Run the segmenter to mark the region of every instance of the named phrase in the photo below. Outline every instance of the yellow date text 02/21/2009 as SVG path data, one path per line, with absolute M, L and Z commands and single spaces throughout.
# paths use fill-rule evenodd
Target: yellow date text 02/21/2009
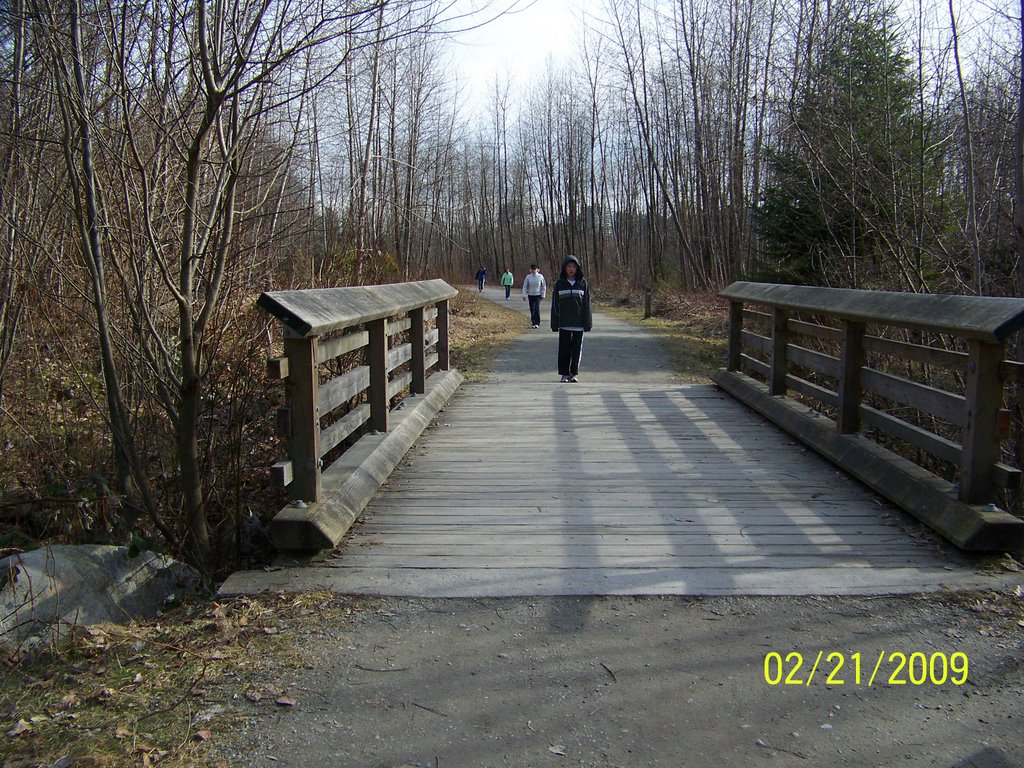
M 845 654 L 837 651 L 827 652 L 820 650 L 813 656 L 794 651 L 785 654 L 770 652 L 764 657 L 764 679 L 769 686 L 786 685 L 809 686 L 817 682 L 826 685 L 878 686 L 883 685 L 895 686 L 904 685 L 921 686 L 964 685 L 968 680 L 969 662 L 967 654 L 959 651 L 948 654 L 941 652 L 926 653 L 918 652 L 881 651 L 877 654 L 863 655 L 858 652 Z

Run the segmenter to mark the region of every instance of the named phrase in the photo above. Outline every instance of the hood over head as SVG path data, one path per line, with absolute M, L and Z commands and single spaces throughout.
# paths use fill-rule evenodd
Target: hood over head
M 582 265 L 579 259 L 574 255 L 571 254 L 564 257 L 560 277 L 563 279 L 567 279 L 566 269 L 565 268 L 568 263 L 573 262 L 577 265 L 577 271 L 574 279 L 578 280 L 583 278 L 584 276 Z

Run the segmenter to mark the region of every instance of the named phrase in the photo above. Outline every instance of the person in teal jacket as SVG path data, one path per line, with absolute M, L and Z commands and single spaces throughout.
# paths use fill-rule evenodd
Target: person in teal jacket
M 514 283 L 514 276 L 510 269 L 506 267 L 506 269 L 502 275 L 500 280 L 501 284 L 505 289 L 505 296 L 506 302 L 510 300 L 511 289 Z

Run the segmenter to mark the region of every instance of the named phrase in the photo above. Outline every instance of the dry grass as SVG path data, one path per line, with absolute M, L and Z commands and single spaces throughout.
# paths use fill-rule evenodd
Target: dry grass
M 373 610 L 370 600 L 354 601 L 322 591 L 295 595 L 272 595 L 213 602 L 179 608 L 156 621 L 124 626 L 102 625 L 80 630 L 59 655 L 7 670 L 0 681 L 0 711 L 4 714 L 1 741 L 5 768 L 67 765 L 112 768 L 156 765 L 172 767 L 228 765 L 217 753 L 218 743 L 227 740 L 237 716 L 295 706 L 296 697 L 281 676 L 301 664 L 302 627 L 310 622 L 330 622 L 339 627 L 352 612 Z
M 488 377 L 495 354 L 507 348 L 523 331 L 523 318 L 516 311 L 500 305 L 479 296 L 475 289 L 467 290 L 463 289 L 451 303 L 451 322 L 450 337 L 452 365 L 458 368 L 468 381 L 482 381 Z
M 644 300 L 642 294 L 636 293 L 613 300 L 600 302 L 602 310 L 658 335 L 669 351 L 674 370 L 683 382 L 704 383 L 714 370 L 724 365 L 727 346 L 728 318 L 728 303 L 713 295 L 664 291 L 655 293 L 652 302 L 652 318 L 643 319 Z

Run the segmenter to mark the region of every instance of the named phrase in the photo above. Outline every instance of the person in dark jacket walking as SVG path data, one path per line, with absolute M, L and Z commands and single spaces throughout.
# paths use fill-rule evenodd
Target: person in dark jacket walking
M 559 333 L 558 370 L 562 382 L 576 382 L 582 351 L 584 333 L 592 330 L 592 316 L 589 287 L 583 275 L 581 263 L 575 255 L 569 255 L 564 258 L 560 276 L 553 289 L 551 305 L 551 329 Z

